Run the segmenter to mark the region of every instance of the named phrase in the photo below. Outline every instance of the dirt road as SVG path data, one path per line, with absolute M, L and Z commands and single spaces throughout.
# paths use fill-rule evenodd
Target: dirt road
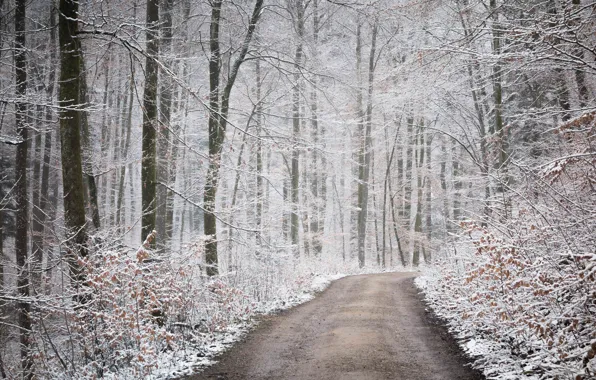
M 243 341 L 224 354 L 219 363 L 200 374 L 189 378 L 193 380 L 206 379 L 234 380 L 239 379 L 310 379 L 365 380 L 388 379 L 411 380 L 430 380 L 483 379 L 480 375 L 465 366 L 466 361 L 444 328 L 427 312 L 413 283 L 413 273 L 388 273 L 384 274 L 352 276 L 338 280 L 312 301 L 278 315 L 267 318 Z

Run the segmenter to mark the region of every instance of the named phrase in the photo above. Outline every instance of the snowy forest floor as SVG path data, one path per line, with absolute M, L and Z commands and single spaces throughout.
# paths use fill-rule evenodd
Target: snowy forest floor
M 467 360 L 447 330 L 426 306 L 414 284 L 415 273 L 384 273 L 353 276 L 334 281 L 329 288 L 313 300 L 290 310 L 274 315 L 263 317 L 258 327 L 219 358 L 219 362 L 201 373 L 185 378 L 190 380 L 211 379 L 394 379 L 483 379 L 482 375 L 469 368 Z

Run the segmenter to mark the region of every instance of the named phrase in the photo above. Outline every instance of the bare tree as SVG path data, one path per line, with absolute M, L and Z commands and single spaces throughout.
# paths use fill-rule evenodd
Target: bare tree
M 25 121 L 27 110 L 27 106 L 24 99 L 27 91 L 27 68 L 25 30 L 26 26 L 26 0 L 20 0 L 16 2 L 15 15 L 15 52 L 14 57 L 16 97 L 17 97 L 15 120 L 17 133 L 19 140 L 16 151 L 16 170 L 15 175 L 16 183 L 14 189 L 16 201 L 16 226 L 15 249 L 16 261 L 18 273 L 17 278 L 17 289 L 20 297 L 17 303 L 17 319 L 19 328 L 21 361 L 21 365 L 24 379 L 32 379 L 34 375 L 33 360 L 30 350 L 31 342 L 31 306 L 28 299 L 30 292 L 29 286 L 28 253 L 29 209 L 27 179 L 28 149 L 28 127 Z
M 156 146 L 158 117 L 157 112 L 158 68 L 158 53 L 159 41 L 158 37 L 159 15 L 159 0 L 147 0 L 146 19 L 146 37 L 147 51 L 145 73 L 145 85 L 143 97 L 143 125 L 142 148 L 142 167 L 141 171 L 142 183 L 142 217 L 141 242 L 145 240 L 155 229 L 156 221 L 156 204 L 157 158 Z M 150 241 L 153 246 L 156 242 Z
M 67 232 L 66 240 L 68 264 L 70 268 L 73 284 L 78 293 L 76 297 L 78 301 L 85 301 L 85 295 L 81 294 L 83 281 L 85 276 L 80 267 L 78 260 L 87 256 L 88 252 L 85 214 L 84 191 L 82 172 L 81 143 L 81 116 L 80 81 L 83 56 L 80 41 L 77 37 L 79 1 L 75 0 L 61 0 L 59 10 L 60 78 L 59 94 L 62 171 L 62 177 L 64 200 L 65 225 Z
M 208 125 L 209 129 L 209 164 L 204 192 L 204 232 L 207 238 L 205 245 L 205 254 L 207 266 L 206 272 L 209 276 L 218 275 L 217 236 L 217 220 L 215 212 L 221 154 L 228 120 L 230 95 L 241 65 L 244 61 L 257 23 L 261 15 L 263 7 L 263 0 L 257 0 L 250 17 L 247 31 L 239 53 L 229 71 L 227 80 L 222 92 L 220 80 L 222 70 L 220 44 L 220 29 L 222 0 L 213 0 L 211 7 L 209 77 L 210 84 Z

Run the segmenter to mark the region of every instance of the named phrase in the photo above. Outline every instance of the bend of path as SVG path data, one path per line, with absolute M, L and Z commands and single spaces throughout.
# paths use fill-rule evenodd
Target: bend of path
M 332 283 L 330 287 L 312 301 L 277 315 L 265 318 L 258 327 L 223 355 L 218 363 L 199 374 L 188 377 L 193 380 L 208 379 L 232 380 L 241 379 L 311 379 L 324 380 L 328 379 L 347 380 L 351 379 L 374 380 L 378 379 L 423 380 L 467 380 L 484 379 L 479 373 L 466 366 L 466 361 L 444 327 L 425 310 L 425 306 L 413 283 L 414 273 L 386 273 L 346 277 Z

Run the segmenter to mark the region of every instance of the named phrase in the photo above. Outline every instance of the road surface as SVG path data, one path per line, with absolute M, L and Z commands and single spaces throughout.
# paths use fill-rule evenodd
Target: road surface
M 196 375 L 186 378 L 194 380 L 210 379 L 227 380 L 245 379 L 254 380 L 264 379 L 361 380 L 393 379 L 404 380 L 470 380 L 483 379 L 482 375 L 466 367 L 466 360 L 444 327 L 427 311 L 413 283 L 414 273 L 386 273 L 382 274 L 351 276 L 335 281 L 329 288 L 310 302 L 274 316 L 266 317 L 256 329 L 222 356 L 217 364 Z

